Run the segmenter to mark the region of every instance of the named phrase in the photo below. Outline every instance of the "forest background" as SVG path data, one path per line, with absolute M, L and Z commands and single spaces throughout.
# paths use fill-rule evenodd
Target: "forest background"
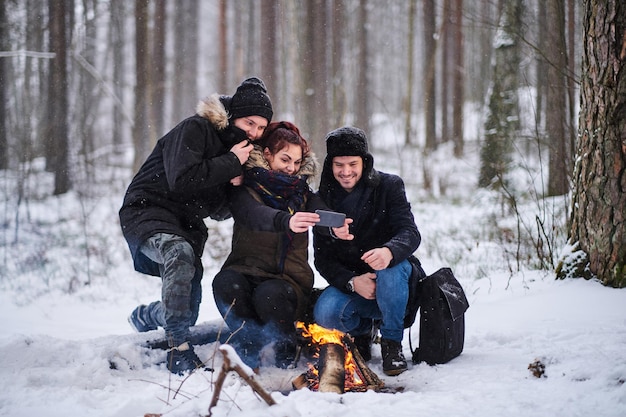
M 561 276 L 597 277 L 610 286 L 626 286 L 624 230 L 625 148 L 620 132 L 625 116 L 619 113 L 623 73 L 620 55 L 626 18 L 623 6 L 614 1 L 534 0 L 309 0 L 215 1 L 115 0 L 2 0 L 0 4 L 0 155 L 4 200 L 1 273 L 13 280 L 36 264 L 48 263 L 50 247 L 72 246 L 72 236 L 42 236 L 42 244 L 25 248 L 19 238 L 24 228 L 39 227 L 28 211 L 28 202 L 73 192 L 81 202 L 83 224 L 85 264 L 75 266 L 76 274 L 67 278 L 67 291 L 89 283 L 95 271 L 90 270 L 90 257 L 107 257 L 107 245 L 92 238 L 90 214 L 102 196 L 103 182 L 122 191 L 131 177 L 114 168 L 129 168 L 128 151 L 134 156 L 129 172 L 135 172 L 160 136 L 193 112 L 197 100 L 214 92 L 231 94 L 244 77 L 256 74 L 266 82 L 275 107 L 275 119 L 293 120 L 310 140 L 317 155 L 324 156 L 324 135 L 345 123 L 363 128 L 370 136 L 372 146 L 398 160 L 397 171 L 411 186 L 419 184 L 423 200 L 444 198 L 451 182 L 460 180 L 445 174 L 469 154 L 479 154 L 480 171 L 474 187 L 492 190 L 503 213 L 514 214 L 520 201 L 535 201 L 538 215 L 529 223 L 518 217 L 517 225 L 503 227 L 493 222 L 493 238 L 515 243 L 510 264 L 555 271 Z M 557 256 L 567 240 L 580 263 L 564 268 Z M 593 83 L 602 77 L 611 78 L 610 94 L 599 94 Z M 376 140 L 381 129 L 399 139 L 392 148 Z M 576 165 L 577 156 L 590 154 L 583 146 L 594 146 L 596 159 Z M 54 175 L 47 187 L 38 182 L 43 171 Z M 229 236 L 218 231 L 215 239 L 226 248 Z M 529 179 L 522 184 L 515 181 L 521 169 Z M 592 179 L 587 172 L 607 171 L 604 175 Z M 605 136 L 596 133 L 602 122 Z M 219 261 L 224 251 L 211 255 Z M 598 118 L 584 117 L 596 111 Z

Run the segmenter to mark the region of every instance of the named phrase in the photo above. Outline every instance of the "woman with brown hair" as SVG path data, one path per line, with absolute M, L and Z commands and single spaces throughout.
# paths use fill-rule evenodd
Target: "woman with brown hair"
M 316 209 L 326 209 L 325 204 L 310 190 L 309 183 L 317 173 L 318 165 L 307 143 L 294 124 L 282 121 L 270 124 L 259 143 L 251 153 L 244 170 L 243 186 L 233 188 L 230 198 L 231 210 L 235 221 L 232 242 L 232 250 L 213 282 L 213 291 L 217 306 L 231 331 L 236 332 L 234 346 L 244 362 L 252 368 L 260 366 L 259 354 L 265 345 L 274 342 L 276 365 L 284 368 L 293 362 L 296 347 L 294 322 L 302 319 L 307 308 L 315 277 L 308 261 L 309 227 L 315 226 L 319 219 Z M 347 220 L 341 228 L 333 228 L 333 233 L 340 238 L 349 239 L 348 224 L 351 220 Z

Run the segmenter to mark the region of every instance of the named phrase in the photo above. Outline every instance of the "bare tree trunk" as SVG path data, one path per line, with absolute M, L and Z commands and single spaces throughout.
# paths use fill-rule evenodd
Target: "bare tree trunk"
M 405 121 L 404 135 L 405 135 L 404 141 L 405 145 L 410 145 L 413 137 L 412 120 L 413 113 L 412 112 L 413 105 L 414 83 L 415 37 L 415 27 L 417 4 L 417 0 L 410 0 L 408 9 L 409 17 L 408 15 L 409 23 L 408 39 L 407 46 L 408 50 L 407 57 L 407 84 L 404 109 Z
M 357 34 L 357 43 L 359 50 L 358 61 L 359 63 L 357 73 L 355 113 L 355 125 L 363 130 L 369 136 L 371 135 L 370 116 L 370 108 L 369 103 L 371 96 L 369 89 L 368 76 L 369 61 L 368 32 L 368 0 L 359 0 L 358 23 L 359 30 Z
M 484 129 L 485 133 L 485 138 L 481 146 L 479 183 L 479 187 L 498 186 L 504 181 L 509 168 L 511 156 L 512 140 L 520 126 L 519 119 L 519 101 L 517 91 L 519 87 L 520 37 L 522 25 L 522 0 L 506 1 L 500 20 L 499 27 L 500 34 L 494 42 L 495 56 L 495 61 L 492 74 L 492 83 L 487 118 Z
M 576 74 L 576 68 L 580 67 L 577 57 L 576 50 L 577 31 L 576 18 L 576 0 L 567 0 L 568 11 L 567 28 L 567 37 L 568 35 L 567 48 L 568 52 L 567 57 L 568 72 L 567 77 L 568 103 L 569 117 L 568 121 L 569 133 L 569 157 L 572 162 L 575 156 L 577 128 L 576 127 L 576 93 L 576 84 L 575 80 Z
M 562 195 L 569 192 L 570 155 L 569 148 L 569 131 L 567 127 L 568 112 L 566 80 L 567 68 L 565 33 L 565 10 L 563 0 L 548 0 L 546 3 L 548 26 L 545 54 L 549 62 L 547 69 L 547 77 L 548 85 L 546 91 L 546 126 L 547 142 L 549 150 L 549 167 L 548 196 Z
M 343 0 L 333 0 L 332 19 L 332 51 L 330 59 L 331 63 L 332 89 L 332 101 L 331 108 L 332 126 L 336 127 L 344 125 L 347 111 L 346 92 L 344 85 L 345 81 L 343 74 L 343 63 L 344 55 L 343 40 L 346 35 L 345 26 L 345 5 Z
M 124 50 L 124 46 L 126 42 L 126 27 L 125 23 L 126 15 L 126 2 L 122 0 L 115 0 L 110 2 L 110 14 L 111 18 L 109 31 L 110 41 L 110 45 L 113 51 L 113 90 L 116 98 L 113 110 L 113 129 L 111 129 L 112 141 L 115 151 L 118 152 L 123 141 L 123 133 L 126 126 L 123 108 L 124 96 L 126 89 L 125 77 L 126 71 L 125 65 L 126 61 Z
M 278 11 L 278 2 L 275 0 L 266 0 L 261 3 L 261 68 L 260 74 L 266 85 L 267 89 L 272 101 L 274 112 L 278 115 L 280 107 L 280 95 L 276 93 L 278 90 L 278 80 L 277 43 Z
M 48 167 L 55 173 L 54 196 L 66 193 L 71 187 L 69 171 L 68 104 L 67 57 L 67 35 L 68 27 L 66 21 L 67 17 L 66 1 L 49 0 L 50 51 L 57 54 L 51 62 L 49 74 L 49 81 L 50 87 L 48 101 L 50 130 L 47 138 L 48 148 L 46 155 Z
M 6 59 L 0 58 L 0 143 L 0 170 L 4 170 L 8 168 L 9 154 L 9 150 L 7 132 L 7 124 L 6 99 L 7 95 L 6 91 L 8 82 L 7 77 L 8 73 L 7 68 Z M 0 3 L 0 51 L 5 51 L 10 49 L 8 34 L 8 23 L 6 11 L 6 1 L 2 0 Z
M 536 78 L 535 123 L 540 128 L 539 131 L 543 131 L 543 117 L 545 110 L 544 106 L 545 92 L 548 82 L 547 78 L 548 72 L 548 64 L 542 52 L 536 55 Z M 537 29 L 538 27 L 537 42 L 539 51 L 546 51 L 547 47 L 548 30 L 547 25 L 547 8 L 545 0 L 537 2 Z
M 165 67 L 167 61 L 165 52 L 166 34 L 166 0 L 155 0 L 154 4 L 155 8 L 152 29 L 152 57 L 150 65 L 152 73 L 150 86 L 151 90 L 149 107 L 151 124 L 150 129 L 150 137 L 155 138 L 161 136 L 164 132 L 164 128 L 165 86 L 166 82 Z
M 227 91 L 228 81 L 227 73 L 228 71 L 228 54 L 227 9 L 227 0 L 220 0 L 219 5 L 219 16 L 218 20 L 219 32 L 218 38 L 219 58 L 218 91 L 224 92 Z
M 424 67 L 423 71 L 424 77 L 423 81 L 424 89 L 423 93 L 424 101 L 425 133 L 426 137 L 425 148 L 426 153 L 435 150 L 437 146 L 436 125 L 436 97 L 435 93 L 436 81 L 435 75 L 436 43 L 435 39 L 436 31 L 435 8 L 434 0 L 424 0 L 423 32 L 424 36 Z
M 197 90 L 198 64 L 198 17 L 199 13 L 198 0 L 187 0 L 176 4 L 175 24 L 177 28 L 174 38 L 174 73 L 172 115 L 172 123 L 175 124 L 192 114 L 196 103 L 200 96 Z
M 135 0 L 135 53 L 136 65 L 135 72 L 136 76 L 135 93 L 135 109 L 133 133 L 133 139 L 135 154 L 133 167 L 136 172 L 148 155 L 151 147 L 150 143 L 148 121 L 148 113 L 150 76 L 148 36 L 148 0 Z
M 463 120 L 465 97 L 465 81 L 464 55 L 465 49 L 463 33 L 463 0 L 454 0 L 454 48 L 455 54 L 453 78 L 453 95 L 452 99 L 453 103 L 453 123 L 452 130 L 454 145 L 454 156 L 459 157 L 463 156 L 464 150 L 464 137 Z
M 453 35 L 453 30 L 452 23 L 454 18 L 451 4 L 451 0 L 443 0 L 443 10 L 440 29 L 442 42 L 441 43 L 441 66 L 438 71 L 441 75 L 439 80 L 441 89 L 439 97 L 440 101 L 440 142 L 444 143 L 450 140 L 449 114 L 450 100 L 450 86 L 452 85 L 453 73 L 450 67 L 454 68 L 455 58 L 454 56 L 458 51 L 452 49 Z
M 626 6 L 622 0 L 586 0 L 584 4 L 584 36 L 581 92 L 580 131 L 574 175 L 575 189 L 572 204 L 570 242 L 577 245 L 585 256 L 570 256 L 557 270 L 557 277 L 581 277 L 590 278 L 593 274 L 605 285 L 615 287 L 626 287 L 626 184 L 626 147 L 623 140 L 626 127 Z
M 320 31 L 319 27 L 326 27 L 327 21 L 326 0 L 312 0 L 307 2 L 307 15 L 305 49 L 302 59 L 303 64 L 302 71 L 304 86 L 304 125 L 303 134 L 308 138 L 314 152 L 318 155 L 325 155 L 325 145 L 323 140 L 328 130 L 328 73 L 326 51 L 326 42 L 325 31 Z

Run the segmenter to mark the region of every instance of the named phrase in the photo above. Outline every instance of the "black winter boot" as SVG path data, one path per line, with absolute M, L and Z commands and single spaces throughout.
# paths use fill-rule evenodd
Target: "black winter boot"
M 395 376 L 407 370 L 407 363 L 402 352 L 402 346 L 401 342 L 391 340 L 382 338 L 381 341 L 381 351 L 383 362 L 383 372 L 389 376 Z
M 371 356 L 372 338 L 371 334 L 366 334 L 364 335 L 354 336 L 354 344 L 359 352 L 364 361 L 371 361 Z
M 296 358 L 297 344 L 292 340 L 286 339 L 288 340 L 281 340 L 275 343 L 274 347 L 275 355 L 275 362 L 277 367 L 284 369 L 290 368 L 292 366 L 296 366 L 295 362 Z
M 167 368 L 174 374 L 182 375 L 188 371 L 193 371 L 197 369 L 211 370 L 210 368 L 206 368 L 202 362 L 195 353 L 193 347 L 187 341 L 175 347 L 170 348 L 167 357 Z

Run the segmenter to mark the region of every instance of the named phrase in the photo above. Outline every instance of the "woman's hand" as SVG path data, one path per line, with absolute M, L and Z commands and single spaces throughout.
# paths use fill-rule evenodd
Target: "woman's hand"
M 320 219 L 318 214 L 309 212 L 301 211 L 303 212 L 297 212 L 292 215 L 289 221 L 289 229 L 295 233 L 299 233 L 306 232 L 308 228 L 314 226 Z

